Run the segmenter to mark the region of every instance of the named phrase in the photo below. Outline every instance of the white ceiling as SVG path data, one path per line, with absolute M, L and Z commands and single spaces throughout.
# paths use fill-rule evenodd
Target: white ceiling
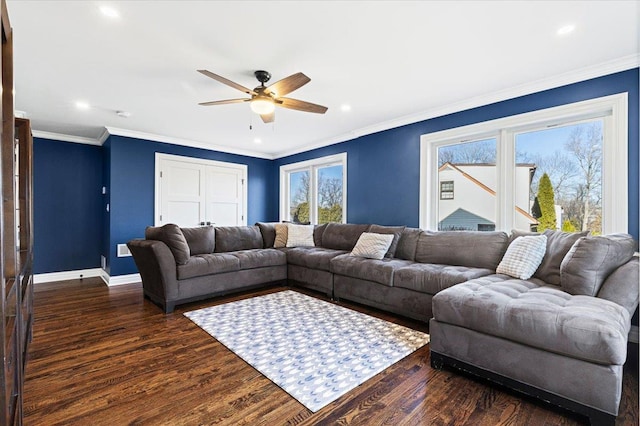
M 218 149 L 272 158 L 438 115 L 629 68 L 639 65 L 640 1 L 423 1 L 419 2 L 379 1 L 28 1 L 7 0 L 9 15 L 14 32 L 15 107 L 31 119 L 36 134 L 55 133 L 71 136 L 74 140 L 98 143 L 106 128 L 112 133 Z M 250 88 L 259 86 L 252 73 L 256 68 L 271 71 L 272 83 L 300 70 L 311 78 L 311 82 L 287 96 L 327 106 L 328 113 L 321 115 L 277 108 L 275 124 L 263 124 L 246 103 L 203 107 L 198 102 L 242 97 L 246 95 L 196 72 L 204 68 Z M 118 10 L 120 18 L 108 19 L 98 9 L 105 4 Z M 562 37 L 556 30 L 568 24 L 575 25 L 575 31 Z M 81 99 L 92 106 L 87 110 L 78 110 L 74 104 Z M 116 116 L 118 110 L 130 112 L 130 118 Z M 342 112 L 342 104 L 350 104 L 352 111 Z

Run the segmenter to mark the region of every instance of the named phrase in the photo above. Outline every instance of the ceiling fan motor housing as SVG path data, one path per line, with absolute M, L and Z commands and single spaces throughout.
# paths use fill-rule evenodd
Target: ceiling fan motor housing
M 258 70 L 254 72 L 254 74 L 258 81 L 263 84 L 269 81 L 271 77 L 271 74 L 267 71 L 262 70 Z

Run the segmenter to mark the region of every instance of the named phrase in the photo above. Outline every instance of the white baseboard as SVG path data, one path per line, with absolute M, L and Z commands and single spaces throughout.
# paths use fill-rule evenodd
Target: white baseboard
M 69 271 L 65 271 L 50 273 L 34 274 L 34 284 L 44 283 L 76 279 L 95 277 L 99 277 L 104 271 L 100 268 L 94 268 L 92 269 L 77 270 Z
M 106 272 L 102 271 L 103 273 L 100 275 L 104 282 L 109 286 L 114 286 L 135 283 L 141 282 L 141 277 L 139 273 L 133 274 L 113 276 L 109 276 Z
M 632 325 L 629 334 L 629 341 L 635 343 L 640 343 L 640 338 L 639 333 L 640 335 L 640 330 L 638 326 Z
M 107 286 L 113 286 L 140 282 L 141 280 L 140 274 L 132 274 L 115 276 L 111 277 L 101 268 L 95 268 L 93 269 L 77 270 L 38 274 L 34 274 L 34 284 L 54 282 L 68 280 L 95 277 L 101 277 Z

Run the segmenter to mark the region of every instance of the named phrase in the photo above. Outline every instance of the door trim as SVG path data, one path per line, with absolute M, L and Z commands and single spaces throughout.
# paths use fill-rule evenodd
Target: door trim
M 241 172 L 242 178 L 244 183 L 242 192 L 242 218 L 243 216 L 242 225 L 246 225 L 247 221 L 248 182 L 248 165 L 242 164 L 232 163 L 193 157 L 175 155 L 156 152 L 155 157 L 154 184 L 154 226 L 160 226 L 161 196 L 161 192 L 160 165 L 162 160 L 168 160 L 188 162 L 208 166 L 222 167 L 235 169 Z

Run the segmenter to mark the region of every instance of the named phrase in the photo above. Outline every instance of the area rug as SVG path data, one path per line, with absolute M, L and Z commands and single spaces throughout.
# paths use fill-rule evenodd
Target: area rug
M 193 311 L 183 314 L 313 412 L 318 410 L 429 342 L 429 335 L 290 290 L 275 293 Z

